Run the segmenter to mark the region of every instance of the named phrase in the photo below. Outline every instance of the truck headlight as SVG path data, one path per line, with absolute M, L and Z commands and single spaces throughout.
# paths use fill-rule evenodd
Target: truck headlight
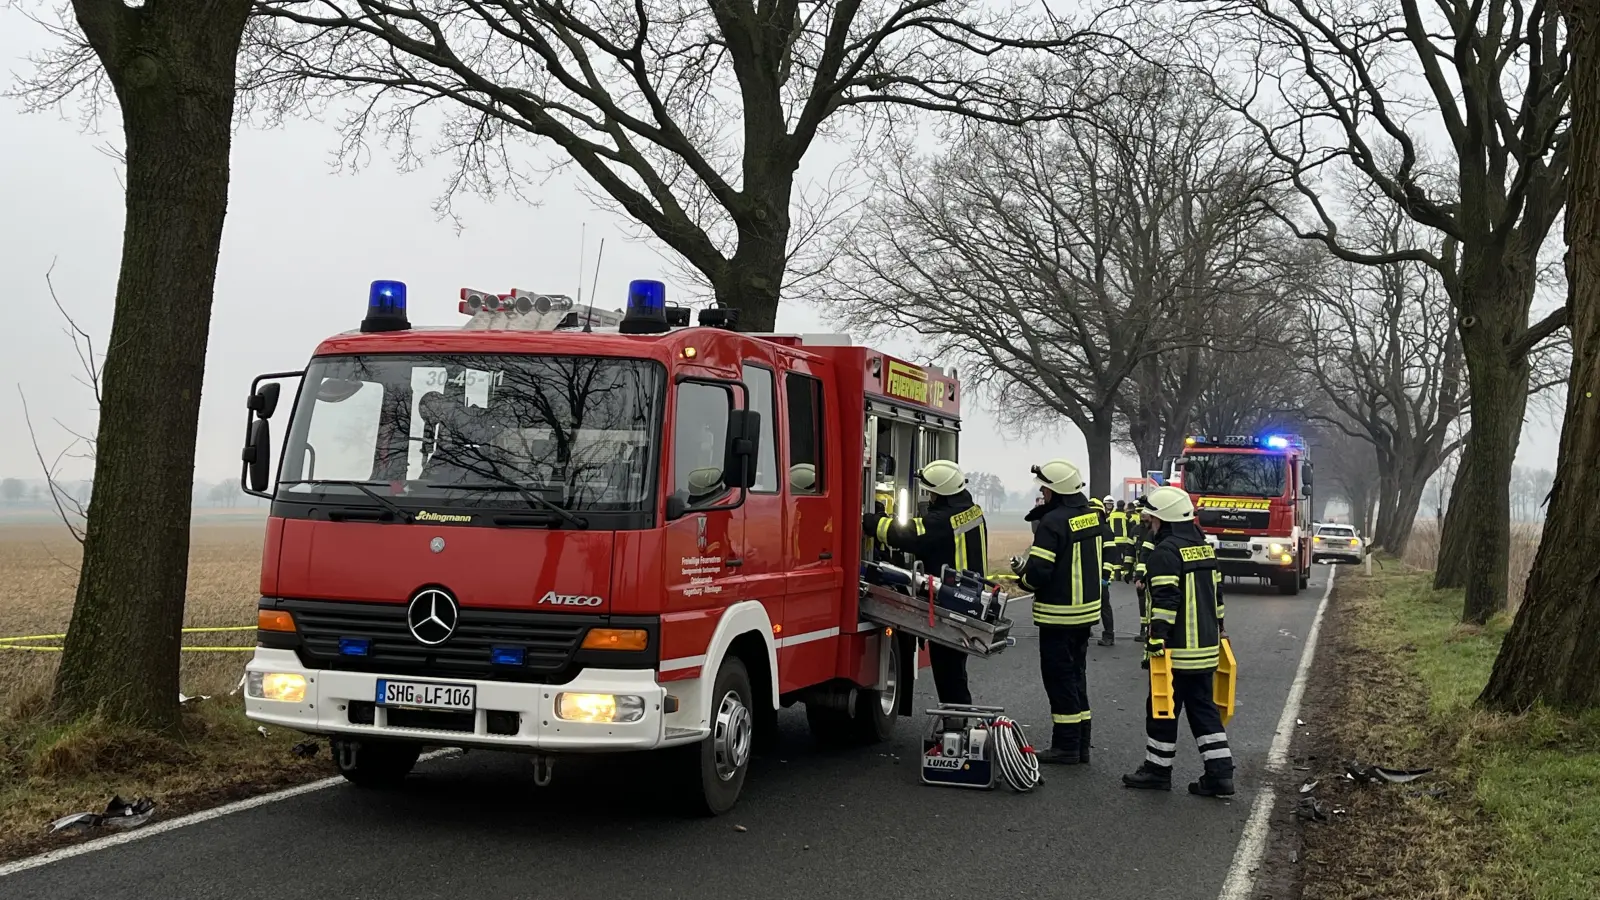
M 644 701 L 642 696 L 564 692 L 557 695 L 555 705 L 555 715 L 562 720 L 599 724 L 636 722 L 644 717 Z
M 304 701 L 306 692 L 307 682 L 303 675 L 291 673 L 271 673 L 249 672 L 246 677 L 246 693 L 248 697 L 282 702 L 299 703 Z
M 1285 546 L 1279 543 L 1271 543 L 1268 547 L 1269 554 L 1274 555 L 1278 555 L 1286 552 Z

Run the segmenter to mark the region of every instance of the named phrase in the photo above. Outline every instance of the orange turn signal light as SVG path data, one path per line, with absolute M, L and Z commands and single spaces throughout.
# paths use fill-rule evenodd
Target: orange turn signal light
M 604 650 L 641 651 L 646 649 L 648 644 L 648 632 L 641 629 L 621 629 L 595 628 L 589 630 L 582 643 L 583 649 Z
M 262 631 L 283 632 L 293 633 L 297 630 L 291 612 L 280 610 L 264 610 L 258 610 L 258 629 Z

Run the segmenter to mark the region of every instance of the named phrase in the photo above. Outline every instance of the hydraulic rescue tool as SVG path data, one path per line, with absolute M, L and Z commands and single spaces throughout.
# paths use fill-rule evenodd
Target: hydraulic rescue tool
M 1038 760 L 1024 733 L 1022 726 L 1005 716 L 1003 707 L 941 704 L 925 712 L 933 721 L 922 744 L 921 781 L 930 785 L 994 790 L 1001 778 L 1015 791 L 1028 792 L 1041 782 Z
M 946 568 L 939 578 L 884 563 L 868 562 L 861 564 L 859 607 L 863 619 L 899 629 L 924 640 L 950 647 L 974 656 L 986 657 L 1002 652 L 1013 643 L 1009 637 L 1013 622 L 1004 616 L 1007 600 L 997 585 L 972 572 L 956 572 Z

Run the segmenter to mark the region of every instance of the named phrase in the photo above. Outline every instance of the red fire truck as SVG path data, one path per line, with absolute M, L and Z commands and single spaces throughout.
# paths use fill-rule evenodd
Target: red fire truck
M 1281 593 L 1293 595 L 1308 585 L 1311 565 L 1311 510 L 1312 466 L 1305 441 L 1296 435 L 1274 434 L 1258 436 L 1186 437 L 1182 453 L 1174 462 L 1173 480 L 1194 498 L 1198 522 L 1215 549 L 1224 576 L 1259 578 L 1276 584 Z
M 357 785 L 392 785 L 408 775 L 424 745 L 502 749 L 532 753 L 541 784 L 558 753 L 659 750 L 693 808 L 715 815 L 735 805 L 754 747 L 774 735 L 778 708 L 803 702 L 813 733 L 825 741 L 881 742 L 910 707 L 919 656 L 912 634 L 864 618 L 858 572 L 864 561 L 892 562 L 860 534 L 861 514 L 877 505 L 904 517 L 924 501 L 913 475 L 923 461 L 956 457 L 961 397 L 953 374 L 908 363 L 834 337 L 736 333 L 734 310 L 704 308 L 691 328 L 688 308 L 667 305 L 661 282 L 635 281 L 624 313 L 576 306 L 563 296 L 462 290 L 463 328 L 412 328 L 406 316 L 404 283 L 375 282 L 361 329 L 324 340 L 303 371 L 263 374 L 252 383 L 242 477 L 246 490 L 271 500 L 261 571 L 258 645 L 246 677 L 246 713 L 257 721 L 330 737 L 340 771 Z M 299 380 L 274 480 L 270 427 L 283 380 Z

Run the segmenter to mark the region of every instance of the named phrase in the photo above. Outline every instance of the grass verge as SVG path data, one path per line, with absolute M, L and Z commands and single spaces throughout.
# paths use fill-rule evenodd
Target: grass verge
M 240 678 L 249 653 L 183 653 L 180 685 L 185 693 L 212 697 L 186 706 L 183 727 L 175 736 L 156 736 L 92 720 L 68 724 L 53 721 L 47 714 L 49 692 L 60 653 L 0 649 L 0 861 L 60 846 L 73 839 L 46 835 L 50 821 L 73 812 L 102 811 L 111 796 L 154 798 L 158 820 L 333 773 L 325 749 L 316 760 L 302 760 L 289 752 L 299 735 L 273 728 L 264 736 L 244 716 L 241 700 L 229 694 Z M 59 524 L 0 526 L 0 621 L 0 636 L 61 633 L 69 622 L 76 581 L 79 547 Z M 200 524 L 192 532 L 186 622 L 192 626 L 234 626 L 254 622 L 263 529 L 258 521 L 244 524 Z M 186 645 L 251 645 L 255 635 L 250 631 L 190 635 Z
M 1316 792 L 1338 810 L 1329 824 L 1305 826 L 1302 895 L 1307 898 L 1535 898 L 1539 900 L 1591 900 L 1600 884 L 1600 713 L 1573 719 L 1542 710 L 1515 717 L 1489 714 L 1472 706 L 1491 669 L 1507 624 L 1502 618 L 1483 629 L 1459 625 L 1460 592 L 1433 592 L 1430 575 L 1389 560 L 1370 579 L 1348 568 L 1341 573 L 1330 609 L 1330 645 L 1322 650 L 1313 684 L 1316 732 L 1296 749 L 1322 784 Z M 1410 785 L 1351 785 L 1333 777 L 1349 758 L 1397 768 L 1434 766 L 1436 773 Z

